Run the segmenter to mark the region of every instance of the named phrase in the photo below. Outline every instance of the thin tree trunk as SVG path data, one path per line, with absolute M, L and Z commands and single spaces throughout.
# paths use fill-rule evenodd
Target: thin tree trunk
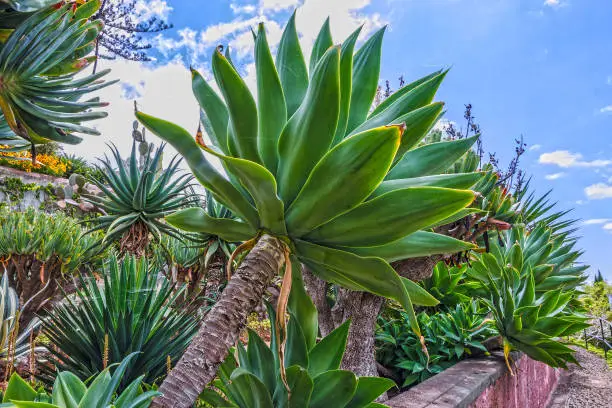
M 205 322 L 180 360 L 164 381 L 158 391 L 164 394 L 153 401 L 151 408 L 191 408 L 201 392 L 215 377 L 218 367 L 224 360 L 230 348 L 234 346 L 246 324 L 247 317 L 261 301 L 264 292 L 283 264 L 284 260 L 284 244 L 278 239 L 268 235 L 263 235 L 253 249 L 244 259 L 217 302 L 207 316 Z
M 213 304 L 215 300 L 219 297 L 219 289 L 225 278 L 225 266 L 227 261 L 221 249 L 218 249 L 216 253 L 212 257 L 206 271 L 206 282 L 204 292 L 204 296 L 208 299 L 212 299 L 207 303 Z
M 347 345 L 341 368 L 353 371 L 358 376 L 369 376 L 378 375 L 375 357 L 374 340 L 376 319 L 384 302 L 383 298 L 368 293 L 339 289 L 335 305 L 331 308 L 326 301 L 327 284 L 314 275 L 307 268 L 303 266 L 303 275 L 307 290 L 318 310 L 319 324 L 322 335 L 325 335 L 342 324 L 346 320 L 351 319 L 351 325 L 347 341 Z M 397 262 L 392 265 L 399 275 L 417 282 L 431 276 L 433 267 L 443 256 L 434 256 L 430 257 L 415 258 Z

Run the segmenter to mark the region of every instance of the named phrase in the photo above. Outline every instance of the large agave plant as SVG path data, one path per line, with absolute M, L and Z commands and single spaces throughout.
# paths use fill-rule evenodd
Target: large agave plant
M 403 87 L 371 111 L 378 83 L 383 29 L 374 35 L 355 53 L 355 46 L 360 30 L 355 31 L 342 45 L 334 46 L 328 22 L 324 25 L 315 43 L 308 70 L 301 51 L 293 17 L 285 29 L 275 61 L 268 46 L 264 26 L 260 25 L 255 37 L 255 54 L 257 77 L 257 102 L 231 62 L 217 48 L 212 57 L 213 74 L 223 97 L 218 96 L 198 72 L 193 71 L 193 88 L 204 114 L 204 124 L 212 144 L 200 146 L 192 134 L 171 123 L 137 111 L 137 118 L 152 132 L 173 145 L 186 160 L 194 175 L 217 199 L 240 219 L 222 220 L 211 217 L 201 208 L 189 208 L 166 218 L 168 222 L 187 231 L 211 233 L 228 241 L 245 241 L 238 251 L 252 248 L 221 297 L 240 297 L 231 306 L 220 300 L 207 318 L 207 324 L 230 333 L 221 344 L 214 335 L 197 337 L 198 350 L 207 350 L 206 367 L 216 367 L 235 340 L 251 308 L 259 302 L 263 292 L 290 252 L 322 279 L 353 290 L 370 292 L 399 301 L 412 317 L 414 331 L 419 332 L 410 296 L 417 285 L 399 277 L 387 261 L 405 257 L 405 253 L 430 253 L 438 241 L 453 239 L 428 232 L 416 233 L 456 214 L 472 202 L 474 194 L 467 189 L 481 178 L 480 174 L 457 174 L 436 178 L 468 150 L 476 139 L 452 141 L 414 148 L 442 114 L 443 104 L 431 102 L 447 72 L 436 72 Z M 206 373 L 189 373 L 189 386 L 162 386 L 166 403 L 186 407 L 210 379 L 214 370 L 206 369 Z M 229 180 L 210 164 L 207 157 L 218 157 L 230 176 Z M 187 363 L 203 357 L 190 348 L 183 359 Z M 472 246 L 453 240 L 456 251 Z M 283 325 L 282 300 L 287 297 L 282 295 L 278 323 Z
M 57 373 L 53 386 L 51 396 L 42 390 L 36 390 L 29 384 L 16 374 L 12 375 L 4 392 L 0 394 L 2 401 L 1 407 L 14 408 L 24 407 L 35 408 L 67 408 L 71 407 L 90 408 L 114 407 L 119 408 L 144 408 L 148 407 L 153 397 L 160 394 L 156 391 L 142 391 L 142 383 L 143 377 L 136 378 L 121 392 L 117 392 L 127 369 L 129 365 L 135 357 L 136 352 L 125 358 L 114 370 L 111 376 L 110 371 L 111 367 L 105 369 L 95 376 L 87 385 L 73 373 L 65 371 Z
M 97 130 L 82 125 L 83 122 L 105 117 L 107 113 L 91 110 L 107 105 L 96 98 L 80 101 L 82 96 L 111 84 L 100 79 L 110 71 L 106 70 L 93 75 L 75 77 L 96 58 L 88 55 L 95 49 L 95 41 L 102 27 L 100 21 L 88 20 L 100 7 L 100 0 L 54 2 L 42 0 L 1 0 L 0 5 L 0 102 L 0 144 L 10 146 L 12 151 L 51 141 L 72 144 L 80 143 L 83 134 L 100 134 Z
M 102 190 L 102 196 L 87 195 L 85 199 L 104 211 L 105 215 L 90 220 L 94 226 L 90 231 L 103 230 L 105 234 L 101 247 L 106 247 L 118 241 L 120 252 L 142 256 L 148 248 L 151 235 L 159 242 L 163 233 L 177 238 L 181 235 L 171 226 L 163 222 L 163 217 L 190 203 L 190 198 L 184 193 L 192 178 L 188 173 L 177 177 L 180 160 L 176 155 L 166 169 L 160 169 L 164 146 L 160 146 L 155 153 L 150 149 L 146 150 L 142 169 L 138 164 L 138 159 L 141 153 L 136 150 L 136 142 L 134 141 L 129 159 L 124 163 L 115 145 L 110 146 L 114 160 L 114 166 L 108 158 L 101 159 L 101 174 L 104 180 L 90 179 L 90 182 Z
M 95 279 L 81 279 L 77 299 L 67 298 L 64 303 L 55 306 L 43 321 L 43 332 L 54 346 L 49 349 L 52 361 L 58 369 L 71 371 L 83 381 L 101 371 L 110 364 L 121 362 L 129 354 L 135 352 L 121 382 L 121 389 L 142 375 L 149 384 L 164 376 L 167 370 L 167 365 L 176 362 L 197 330 L 198 322 L 189 312 L 188 308 L 181 309 L 183 287 L 175 292 L 174 287 L 167 279 L 158 279 L 157 271 L 149 269 L 147 259 L 127 257 L 120 263 L 112 256 L 105 272 L 103 285 L 100 289 Z

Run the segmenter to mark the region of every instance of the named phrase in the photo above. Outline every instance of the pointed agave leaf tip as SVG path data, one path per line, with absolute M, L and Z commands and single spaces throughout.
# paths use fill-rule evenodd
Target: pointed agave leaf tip
M 224 50 L 224 46 L 221 44 L 219 44 L 216 48 L 216 52 L 220 54 L 222 56 L 223 56 L 222 54 Z

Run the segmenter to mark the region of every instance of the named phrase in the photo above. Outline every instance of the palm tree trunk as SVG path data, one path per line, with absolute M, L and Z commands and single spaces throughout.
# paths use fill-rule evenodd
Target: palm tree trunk
M 153 401 L 151 408 L 191 408 L 201 392 L 215 377 L 218 367 L 224 360 L 230 348 L 234 346 L 246 324 L 247 317 L 261 301 L 265 290 L 284 263 L 284 244 L 276 238 L 268 235 L 263 235 L 250 253 L 246 256 L 212 309 L 207 316 L 204 323 L 183 356 L 162 384 L 158 391 L 164 394 Z

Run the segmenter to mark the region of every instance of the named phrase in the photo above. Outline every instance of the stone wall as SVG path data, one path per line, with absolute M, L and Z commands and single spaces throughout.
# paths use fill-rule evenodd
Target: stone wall
M 92 210 L 92 206 L 79 200 L 78 202 L 73 200 L 58 200 L 54 192 L 57 187 L 63 187 L 69 184 L 69 179 L 56 177 L 48 175 L 24 171 L 8 167 L 0 166 L 0 204 L 7 206 L 13 210 L 22 211 L 29 207 L 33 207 L 38 209 L 51 211 L 60 209 L 78 213 L 87 212 Z M 83 190 L 89 194 L 98 194 L 100 189 L 88 183 Z
M 540 362 L 535 361 L 522 354 L 512 354 L 516 363 L 515 376 L 510 375 L 502 356 L 496 353 L 492 356 L 465 360 L 405 392 L 400 394 L 386 402 L 389 407 L 394 408 L 546 408 L 559 380 L 562 370 L 554 369 Z

